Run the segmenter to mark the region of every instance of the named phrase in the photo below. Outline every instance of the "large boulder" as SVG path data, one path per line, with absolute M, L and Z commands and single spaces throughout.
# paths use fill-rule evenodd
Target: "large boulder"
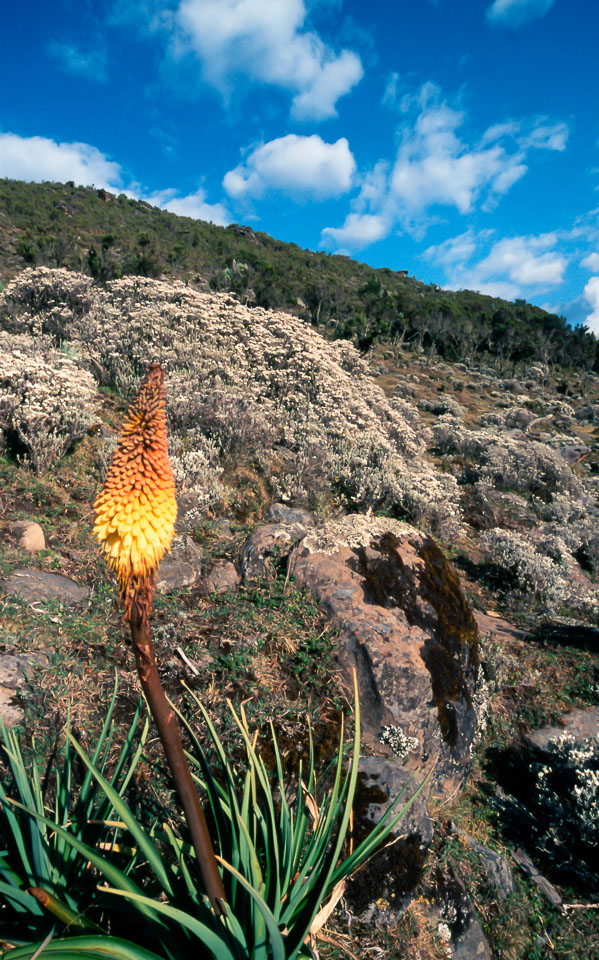
M 290 556 L 290 569 L 298 586 L 307 588 L 326 610 L 338 632 L 338 662 L 349 685 L 354 668 L 357 672 L 365 741 L 371 752 L 390 755 L 394 752 L 406 760 L 406 768 L 415 772 L 436 764 L 434 782 L 449 794 L 455 790 L 470 766 L 471 752 L 477 729 L 477 715 L 473 700 L 479 674 L 478 629 L 457 577 L 435 541 L 408 525 L 391 519 L 358 515 L 330 522 L 306 535 Z
M 426 805 L 432 789 L 444 797 L 456 792 L 471 764 L 471 751 L 477 731 L 477 715 L 474 703 L 479 673 L 478 629 L 457 577 L 435 542 L 409 525 L 391 519 L 357 515 L 330 522 L 310 531 L 290 553 L 289 571 L 298 586 L 306 589 L 319 601 L 338 632 L 338 662 L 351 696 L 354 669 L 357 675 L 362 721 L 362 741 L 368 755 L 361 758 L 359 787 L 355 809 L 357 838 L 370 831 L 402 790 L 401 804 L 411 799 L 428 771 L 435 771 L 395 829 L 396 842 L 378 854 L 347 888 L 353 910 L 365 919 L 376 916 L 382 922 L 395 923 L 402 914 L 421 875 L 433 829 Z
M 244 581 L 262 579 L 270 575 L 277 560 L 285 560 L 293 548 L 314 526 L 314 519 L 309 512 L 300 508 L 291 508 L 281 504 L 271 504 L 266 517 L 271 522 L 255 529 L 243 545 L 240 558 L 241 572 Z
M 91 592 L 89 588 L 78 584 L 69 578 L 62 575 L 34 569 L 15 569 L 11 575 L 0 581 L 0 591 L 8 595 L 17 595 L 31 603 L 55 600 L 70 606 L 78 605 L 87 600 Z
M 201 591 L 202 595 L 208 596 L 213 593 L 220 594 L 236 588 L 239 584 L 241 579 L 233 563 L 226 560 L 220 560 L 215 563 L 210 571 L 203 580 L 201 586 Z
M 191 537 L 185 534 L 175 537 L 170 551 L 159 566 L 156 577 L 156 588 L 159 593 L 168 593 L 178 589 L 191 587 L 198 583 L 202 574 L 202 566 L 201 551 Z

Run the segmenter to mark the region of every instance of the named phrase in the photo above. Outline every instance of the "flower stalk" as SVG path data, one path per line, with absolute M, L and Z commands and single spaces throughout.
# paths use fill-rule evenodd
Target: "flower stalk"
M 130 408 L 103 487 L 94 504 L 95 518 L 94 530 L 109 565 L 117 575 L 124 607 L 125 619 L 129 623 L 140 681 L 160 736 L 173 779 L 181 801 L 207 894 L 215 910 L 220 913 L 226 898 L 204 815 L 183 749 L 175 714 L 166 697 L 159 676 L 151 638 L 149 618 L 155 584 L 156 569 L 171 544 L 177 511 L 174 478 L 168 457 L 165 406 L 164 372 L 159 364 L 151 364 Z

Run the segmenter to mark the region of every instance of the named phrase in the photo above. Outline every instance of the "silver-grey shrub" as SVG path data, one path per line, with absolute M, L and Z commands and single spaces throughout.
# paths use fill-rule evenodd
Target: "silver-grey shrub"
M 545 604 L 548 612 L 554 612 L 567 601 L 573 601 L 572 586 L 564 572 L 555 560 L 540 553 L 532 542 L 522 534 L 497 528 L 481 533 L 481 540 L 492 562 L 505 571 L 513 576 L 519 589 L 524 593 L 532 594 Z
M 428 529 L 452 534 L 460 523 L 459 499 L 455 481 L 439 476 L 425 454 L 428 435 L 413 407 L 407 416 L 406 401 L 388 399 L 368 375 L 368 366 L 349 342 L 328 343 L 299 318 L 245 306 L 227 295 L 205 295 L 184 284 L 130 277 L 93 287 L 76 275 L 63 271 L 24 271 L 0 296 L 0 312 L 10 310 L 12 325 L 34 337 L 46 334 L 77 349 L 93 375 L 125 394 L 135 389 L 149 359 L 163 363 L 169 379 L 168 413 L 172 429 L 183 438 L 197 429 L 217 444 L 223 455 L 246 450 L 267 474 L 278 474 L 282 491 L 292 500 L 313 495 L 315 482 L 332 485 L 356 508 L 379 507 L 400 515 L 405 513 Z M 39 313 L 32 309 L 32 287 L 38 288 Z
M 0 427 L 5 434 L 13 432 L 24 447 L 36 472 L 41 475 L 66 453 L 76 440 L 80 439 L 95 421 L 94 408 L 96 385 L 92 376 L 64 353 L 54 348 L 49 338 L 45 336 L 36 337 L 0 332 Z
M 536 777 L 537 800 L 543 810 L 549 836 L 558 835 L 567 840 L 572 837 L 577 844 L 581 841 L 588 849 L 599 852 L 599 737 L 592 737 L 578 741 L 568 733 L 549 741 L 545 749 L 548 756 L 546 763 L 536 763 L 533 769 Z

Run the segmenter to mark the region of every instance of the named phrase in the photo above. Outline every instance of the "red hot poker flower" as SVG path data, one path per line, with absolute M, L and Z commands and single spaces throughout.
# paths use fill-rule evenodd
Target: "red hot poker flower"
M 130 618 L 132 599 L 137 596 L 142 608 L 149 604 L 155 571 L 171 543 L 177 511 L 173 472 L 168 458 L 165 407 L 164 372 L 158 363 L 151 365 L 130 408 L 103 487 L 94 504 L 95 522 L 94 530 L 109 564 L 116 574 L 125 603 L 125 617 Z

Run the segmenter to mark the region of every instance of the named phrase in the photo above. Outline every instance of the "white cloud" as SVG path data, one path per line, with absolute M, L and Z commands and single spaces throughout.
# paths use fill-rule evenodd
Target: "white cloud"
M 195 193 L 184 196 L 178 196 L 175 188 L 169 188 L 144 197 L 147 202 L 178 215 L 212 222 L 219 225 L 226 225 L 232 222 L 232 216 L 222 203 L 211 204 L 206 201 L 206 193 L 201 187 Z
M 429 247 L 424 254 L 426 258 L 444 269 L 450 289 L 467 288 L 507 299 L 515 299 L 532 288 L 537 296 L 539 291 L 562 283 L 567 259 L 555 249 L 561 238 L 554 232 L 535 236 L 521 236 L 501 239 L 493 244 L 487 255 L 480 259 L 480 250 L 492 236 L 492 231 L 469 231 L 435 246 Z
M 554 247 L 558 239 L 556 234 L 545 234 L 537 237 L 517 237 L 500 240 L 495 244 L 488 256 L 477 265 L 476 272 L 479 277 L 492 277 L 507 275 L 512 282 L 525 286 L 536 285 L 549 286 L 560 284 L 563 279 L 563 273 L 567 261 L 562 255 L 550 248 Z
M 599 276 L 593 276 L 588 281 L 584 289 L 584 296 L 587 301 L 592 307 L 592 312 L 586 318 L 585 322 L 590 331 L 599 336 Z
M 361 79 L 363 72 L 359 58 L 351 51 L 343 50 L 339 56 L 322 63 L 315 71 L 315 75 L 305 90 L 298 92 L 292 103 L 292 113 L 296 120 L 305 121 L 311 120 L 318 121 L 337 116 L 335 105 L 338 99 L 347 93 Z
M 470 260 L 476 251 L 478 242 L 478 236 L 474 230 L 470 229 L 464 233 L 453 238 L 449 238 L 438 245 L 431 246 L 424 251 L 423 256 L 434 263 L 449 269 L 462 265 Z
M 481 281 L 477 280 L 470 284 L 461 284 L 460 289 L 466 288 L 475 290 L 480 293 L 488 296 L 512 301 L 516 299 L 520 296 L 522 291 L 518 286 L 507 281 Z
M 392 72 L 387 80 L 381 101 L 381 104 L 392 108 L 396 106 L 399 92 L 399 74 L 396 72 Z
M 481 145 L 488 143 L 497 141 L 505 137 L 514 137 L 520 132 L 520 124 L 516 121 L 511 120 L 505 122 L 494 124 L 486 130 L 481 139 Z
M 104 49 L 99 46 L 88 51 L 84 51 L 75 45 L 64 42 L 50 41 L 46 49 L 48 55 L 60 61 L 66 72 L 100 82 L 106 82 L 107 76 L 106 54 Z
M 465 123 L 464 115 L 441 101 L 439 89 L 430 83 L 422 87 L 417 97 L 404 97 L 401 110 L 412 114 L 416 106 L 416 116 L 405 121 L 399 129 L 400 143 L 394 163 L 379 162 L 363 180 L 362 188 L 343 227 L 325 229 L 322 237 L 324 244 L 346 231 L 348 237 L 354 234 L 355 214 L 376 216 L 379 222 L 387 224 L 387 233 L 397 221 L 408 231 L 421 233 L 429 209 L 438 205 L 455 208 L 462 214 L 470 213 L 478 201 L 491 208 L 527 170 L 523 151 L 518 148 L 511 152 L 499 143 L 471 146 L 459 137 L 457 130 Z
M 181 0 L 175 13 L 171 35 L 171 54 L 176 59 L 191 53 L 201 61 L 204 79 L 228 97 L 232 95 L 235 78 L 268 84 L 293 92 L 292 113 L 299 120 L 321 120 L 336 116 L 336 101 L 360 81 L 363 73 L 360 57 L 346 48 L 337 55 L 315 32 L 302 30 L 307 11 L 304 0 Z
M 414 213 L 436 204 L 456 207 L 462 215 L 469 212 L 484 191 L 487 196 L 487 202 L 503 194 L 526 173 L 527 167 L 521 162 L 523 158 L 519 152 L 511 153 L 497 143 L 488 147 L 470 147 L 460 139 L 456 131 L 464 124 L 464 116 L 443 103 L 424 106 L 413 127 L 405 127 L 390 182 L 390 191 L 393 198 L 404 210 Z
M 390 232 L 396 224 L 416 236 L 422 235 L 428 225 L 438 219 L 434 207 L 454 208 L 462 215 L 470 214 L 477 206 L 484 210 L 494 209 L 498 202 L 527 171 L 527 155 L 532 149 L 563 150 L 569 130 L 565 123 L 550 124 L 545 116 L 524 122 L 511 120 L 490 126 L 478 141 L 470 142 L 462 132 L 466 125 L 465 114 L 444 102 L 439 88 L 431 82 L 424 84 L 416 93 L 403 96 L 398 106 L 406 118 L 398 129 L 399 145 L 393 163 L 381 160 L 363 177 L 360 192 L 352 201 L 351 210 L 343 226 L 323 230 L 322 245 L 328 245 L 335 237 L 346 237 L 346 245 L 355 234 L 356 217 L 372 216 Z M 389 96 L 397 102 L 396 75 L 391 75 Z
M 343 226 L 339 228 L 325 228 L 322 233 L 322 241 L 325 245 L 334 247 L 338 253 L 347 249 L 356 250 L 369 245 L 387 236 L 390 229 L 388 222 L 383 217 L 375 215 L 353 213 L 348 215 Z
M 549 11 L 555 0 L 495 0 L 487 10 L 487 18 L 493 23 L 513 27 L 519 26 L 543 16 Z
M 522 147 L 527 148 L 547 149 L 555 151 L 564 151 L 569 134 L 569 129 L 566 123 L 560 122 L 553 124 L 544 123 L 543 120 L 539 120 L 529 133 L 524 135 L 520 141 Z
M 550 123 L 547 117 L 541 116 L 526 122 L 511 120 L 490 126 L 481 139 L 481 146 L 507 138 L 511 138 L 523 152 L 531 149 L 544 149 L 554 151 L 561 151 L 565 150 L 570 128 L 565 122 Z
M 239 166 L 227 172 L 223 180 L 223 186 L 229 195 L 236 198 L 259 197 L 274 191 L 280 191 L 299 197 L 309 197 L 316 200 L 340 196 L 351 188 L 356 165 L 347 140 L 342 137 L 334 143 L 326 143 L 318 135 L 304 136 L 290 134 L 256 147 Z
M 585 257 L 580 263 L 580 267 L 593 271 L 599 271 L 599 253 L 593 252 Z
M 23 137 L 10 133 L 0 133 L 0 176 L 30 181 L 63 181 L 72 180 L 79 185 L 91 185 L 117 191 L 121 190 L 122 178 L 120 165 L 110 160 L 96 148 L 84 143 L 60 143 L 40 136 Z

